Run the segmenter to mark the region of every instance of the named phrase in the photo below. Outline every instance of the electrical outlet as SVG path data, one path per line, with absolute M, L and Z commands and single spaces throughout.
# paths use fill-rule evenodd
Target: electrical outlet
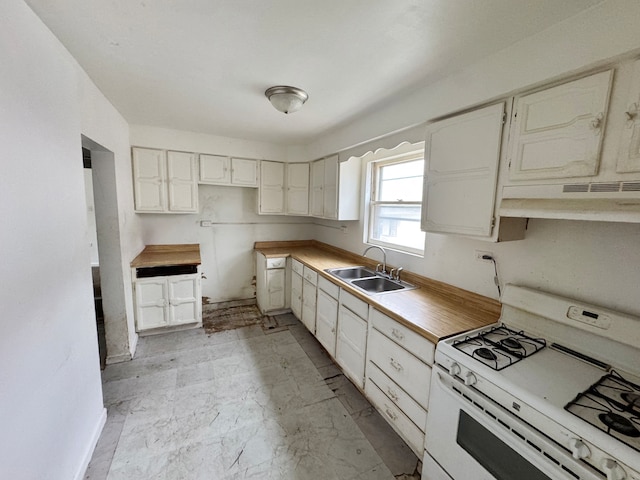
M 483 259 L 482 257 L 486 255 L 493 257 L 493 254 L 490 252 L 485 251 L 475 250 L 475 259 L 479 261 L 488 262 L 492 261 L 491 260 Z

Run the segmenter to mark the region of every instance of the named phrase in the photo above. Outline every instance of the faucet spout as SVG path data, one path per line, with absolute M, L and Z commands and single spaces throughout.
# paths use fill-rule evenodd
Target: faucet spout
M 361 256 L 365 257 L 368 251 L 374 248 L 378 249 L 382 252 L 383 256 L 382 271 L 383 274 L 386 274 L 386 251 L 382 247 L 375 245 L 373 245 L 366 248 Z M 377 268 L 376 266 L 376 270 L 377 272 Z

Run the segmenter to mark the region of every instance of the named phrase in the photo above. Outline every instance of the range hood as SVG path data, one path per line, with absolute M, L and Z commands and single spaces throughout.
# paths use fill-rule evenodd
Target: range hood
M 640 182 L 612 181 L 614 182 L 597 182 L 533 185 L 509 185 L 503 187 L 503 193 L 499 211 L 500 217 L 520 217 L 620 222 L 629 223 L 640 223 Z

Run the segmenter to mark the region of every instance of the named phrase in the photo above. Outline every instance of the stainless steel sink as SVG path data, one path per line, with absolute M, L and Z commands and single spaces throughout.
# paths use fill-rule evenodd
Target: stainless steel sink
M 328 269 L 325 271 L 369 295 L 405 291 L 418 288 L 404 281 L 389 278 L 366 267 L 362 266 L 351 267 Z
M 351 280 L 377 276 L 375 272 L 363 266 L 356 266 L 354 267 L 350 267 L 330 269 L 326 270 L 327 272 L 344 280 Z

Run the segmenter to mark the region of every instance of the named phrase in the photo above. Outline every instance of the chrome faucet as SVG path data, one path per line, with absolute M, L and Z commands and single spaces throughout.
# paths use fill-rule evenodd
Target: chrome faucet
M 366 248 L 362 255 L 364 257 L 366 257 L 367 252 L 372 249 L 375 248 L 379 249 L 382 252 L 383 256 L 383 261 L 382 265 L 378 264 L 376 267 L 376 272 L 379 272 L 378 267 L 382 266 L 382 274 L 386 275 L 386 251 L 382 247 L 375 245 L 373 245 Z

